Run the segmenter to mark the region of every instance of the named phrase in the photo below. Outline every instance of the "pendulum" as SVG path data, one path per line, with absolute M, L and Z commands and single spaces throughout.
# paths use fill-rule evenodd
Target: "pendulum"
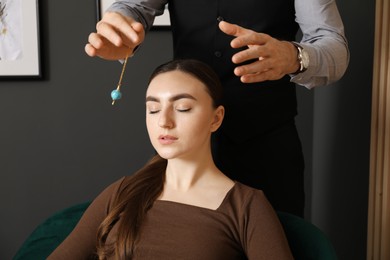
M 127 55 L 124 61 L 120 77 L 118 84 L 116 89 L 112 90 L 111 95 L 112 100 L 112 105 L 114 105 L 116 100 L 118 100 L 122 97 L 122 93 L 121 93 L 120 89 L 122 82 L 122 80 L 126 66 L 129 55 Z
M 122 82 L 122 80 L 126 66 L 129 55 L 127 55 L 124 61 L 120 77 L 118 84 L 116 89 L 112 90 L 111 95 L 112 100 L 112 105 L 114 105 L 116 100 L 119 100 L 122 96 L 122 92 L 121 94 L 120 89 Z

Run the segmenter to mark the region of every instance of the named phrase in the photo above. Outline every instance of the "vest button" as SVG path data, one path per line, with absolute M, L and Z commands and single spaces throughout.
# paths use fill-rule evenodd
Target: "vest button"
M 224 20 L 225 19 L 221 16 L 218 16 L 217 19 L 218 22 L 220 22 Z
M 214 54 L 217 58 L 220 58 L 222 55 L 223 54 L 219 51 L 215 51 Z

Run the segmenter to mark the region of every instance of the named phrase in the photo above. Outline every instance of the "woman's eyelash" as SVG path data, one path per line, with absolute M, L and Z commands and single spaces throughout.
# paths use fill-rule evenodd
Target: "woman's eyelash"
M 190 108 L 186 108 L 188 109 L 177 109 L 177 111 L 182 112 L 188 112 L 192 109 Z
M 192 109 L 191 108 L 188 108 L 184 109 L 175 109 L 179 112 L 188 112 Z M 155 114 L 161 111 L 159 110 L 149 110 L 148 113 L 151 114 Z

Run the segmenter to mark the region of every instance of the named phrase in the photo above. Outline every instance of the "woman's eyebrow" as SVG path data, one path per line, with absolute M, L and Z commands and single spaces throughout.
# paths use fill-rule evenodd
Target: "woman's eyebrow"
M 159 99 L 152 96 L 147 96 L 145 101 L 148 102 L 148 101 L 159 102 Z
M 195 97 L 189 94 L 185 93 L 181 94 L 178 94 L 169 98 L 170 103 L 171 102 L 181 99 L 187 99 L 198 100 Z M 146 98 L 146 102 L 151 101 L 156 102 L 160 102 L 160 99 L 156 97 L 151 96 L 147 96 Z

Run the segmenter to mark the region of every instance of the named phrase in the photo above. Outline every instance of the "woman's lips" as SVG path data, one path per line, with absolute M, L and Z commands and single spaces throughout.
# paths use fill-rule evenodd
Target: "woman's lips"
M 179 138 L 173 137 L 175 136 L 165 135 L 160 135 L 158 139 L 160 143 L 165 145 L 170 144 L 171 144 L 177 140 Z

